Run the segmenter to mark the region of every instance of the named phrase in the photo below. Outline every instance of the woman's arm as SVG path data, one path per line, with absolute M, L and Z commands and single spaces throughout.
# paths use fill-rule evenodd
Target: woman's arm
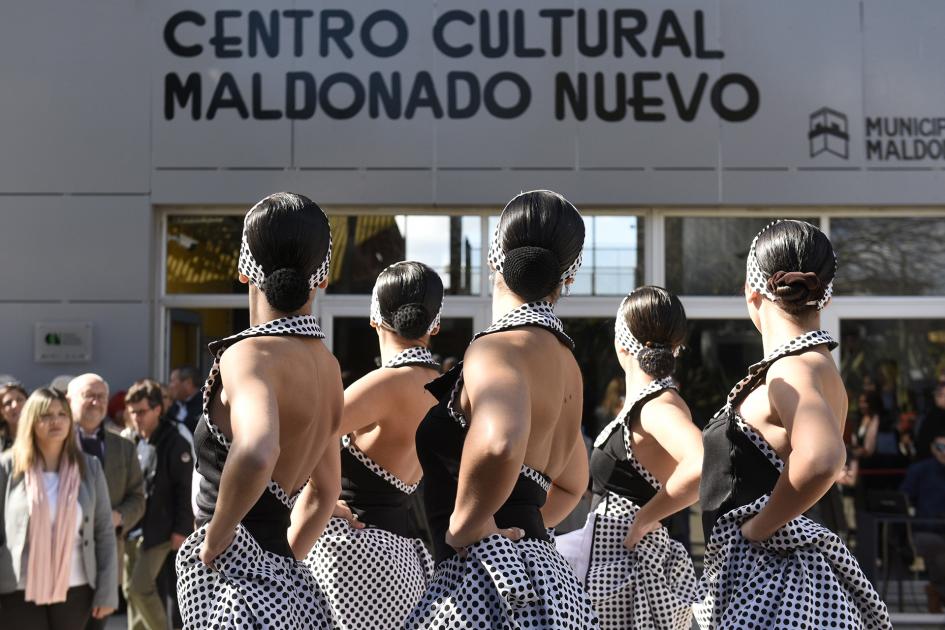
M 772 408 L 778 415 L 788 435 L 791 453 L 767 504 L 762 511 L 742 525 L 742 534 L 750 540 L 764 540 L 788 522 L 811 508 L 835 482 L 844 464 L 845 455 L 840 422 L 827 402 L 820 382 L 813 370 L 798 357 L 791 357 L 778 362 L 768 374 L 768 395 Z
M 512 492 L 524 459 L 530 428 L 530 398 L 527 381 L 521 377 L 521 368 L 513 349 L 506 348 L 487 337 L 470 347 L 465 358 L 463 372 L 465 390 L 469 400 L 470 424 L 463 448 L 456 501 L 448 532 L 448 543 L 457 548 L 469 545 L 496 531 L 493 515 L 504 503 Z
M 103 618 L 115 610 L 118 605 L 117 589 L 118 581 L 117 543 L 112 518 L 111 504 L 104 472 L 97 459 L 88 456 L 86 460 L 95 488 L 95 498 L 93 522 L 93 529 L 96 565 L 96 586 L 92 604 L 94 618 Z
M 562 473 L 552 481 L 552 485 L 541 511 L 546 527 L 555 527 L 571 513 L 578 504 L 581 498 L 587 490 L 589 475 L 589 468 L 587 450 L 582 434 L 579 429 L 566 466 Z
M 296 558 L 301 560 L 306 557 L 323 531 L 335 507 L 341 488 L 340 482 L 341 472 L 340 451 L 337 440 L 327 447 L 325 452 L 318 464 L 313 470 L 312 477 L 305 486 L 296 503 L 291 516 L 291 524 L 287 533 L 289 543 Z
M 200 553 L 201 559 L 208 565 L 229 546 L 235 534 L 235 528 L 265 491 L 279 457 L 279 412 L 275 394 L 272 390 L 266 370 L 271 358 L 250 339 L 228 349 L 221 359 L 221 376 L 229 403 L 232 440 L 221 477 L 218 497 L 213 516 L 208 524 L 204 546 Z
M 645 534 L 659 527 L 661 520 L 698 501 L 703 455 L 702 435 L 692 422 L 690 412 L 683 402 L 674 398 L 673 402 L 654 401 L 643 407 L 640 416 L 641 425 L 675 462 L 675 468 L 657 493 L 637 513 L 624 544 L 629 548 L 633 548 Z
M 875 453 L 879 424 L 880 424 L 878 415 L 874 415 L 869 417 L 867 430 L 864 439 L 861 455 L 865 457 L 870 457 Z

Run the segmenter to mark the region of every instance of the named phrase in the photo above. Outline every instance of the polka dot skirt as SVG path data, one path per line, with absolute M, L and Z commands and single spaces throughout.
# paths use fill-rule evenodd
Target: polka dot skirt
M 718 520 L 706 548 L 705 563 L 698 600 L 694 608 L 696 619 L 702 629 L 818 629 L 823 628 L 883 630 L 892 628 L 886 607 L 841 539 L 824 527 L 803 516 L 790 521 L 763 543 L 751 543 L 740 534 L 740 525 L 761 510 L 770 498 L 765 496 L 752 503 L 728 512 Z
M 304 563 L 262 549 L 245 527 L 239 524 L 233 543 L 217 558 L 213 570 L 203 564 L 198 555 L 205 538 L 206 526 L 200 528 L 187 539 L 176 556 L 178 598 L 182 617 L 187 628 L 245 628 L 262 629 L 291 628 L 295 630 L 324 629 L 332 627 L 330 609 L 309 569 Z M 220 359 L 227 348 L 242 339 L 261 336 L 290 335 L 325 338 L 312 315 L 279 318 L 250 328 L 230 337 L 211 343 L 209 347 L 215 358 L 203 390 L 203 419 L 213 437 L 228 449 L 231 442 L 210 419 L 210 403 L 220 383 Z M 289 493 L 274 481 L 270 480 L 266 488 L 290 510 L 301 492 L 301 488 Z
M 749 504 L 730 511 L 718 518 L 706 547 L 704 568 L 694 609 L 696 619 L 702 629 L 769 629 L 822 628 L 884 630 L 892 628 L 886 607 L 841 539 L 826 528 L 803 516 L 793 519 L 762 543 L 750 543 L 741 534 L 740 527 L 747 520 L 761 511 L 771 496 L 766 495 Z M 749 368 L 749 373 L 730 392 L 726 405 L 720 412 L 733 429 L 746 435 L 775 468 L 782 472 L 785 464 L 763 437 L 740 416 L 737 410 L 742 400 L 765 379 L 768 369 L 779 359 L 823 344 L 832 349 L 837 343 L 824 331 L 811 331 L 792 339 Z
M 697 592 L 697 583 L 691 558 L 681 543 L 670 538 L 666 527 L 661 527 L 643 538 L 631 552 L 623 543 L 639 507 L 627 498 L 610 492 L 588 518 L 587 528 L 592 532 L 589 563 L 585 584 L 602 629 L 688 630 L 692 622 L 691 604 Z
M 589 630 L 600 627 L 587 595 L 565 560 L 556 550 L 553 543 L 534 539 L 525 539 L 514 542 L 499 535 L 492 535 L 469 547 L 467 558 L 454 556 L 438 565 L 432 582 L 420 603 L 408 617 L 404 627 L 411 630 L 428 629 L 457 630 L 489 629 L 500 630 L 539 629 L 556 630 Z
M 433 574 L 433 560 L 421 539 L 410 539 L 379 528 L 354 529 L 343 519 L 333 517 L 306 559 L 316 580 L 327 598 L 332 610 L 335 628 L 339 630 L 391 630 L 403 628 L 404 620 L 421 599 Z
M 307 566 L 299 561 L 263 550 L 244 527 L 239 525 L 233 542 L 216 560 L 212 569 L 203 564 L 198 555 L 206 534 L 206 526 L 200 528 L 187 539 L 177 554 L 178 598 L 182 617 L 186 628 L 319 630 L 332 628 L 330 608 Z

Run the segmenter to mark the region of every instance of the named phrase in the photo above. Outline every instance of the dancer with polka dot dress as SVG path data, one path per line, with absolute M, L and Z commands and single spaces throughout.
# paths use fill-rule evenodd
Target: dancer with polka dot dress
M 584 222 L 573 204 L 551 191 L 533 191 L 515 197 L 502 212 L 488 257 L 493 272 L 493 324 L 475 336 L 462 362 L 427 387 L 440 401 L 425 417 L 416 434 L 417 449 L 424 474 L 424 501 L 433 538 L 436 566 L 434 577 L 423 598 L 406 621 L 405 628 L 472 629 L 530 629 L 583 630 L 599 627 L 589 600 L 566 561 L 556 550 L 546 529 L 573 509 L 587 484 L 587 457 L 580 434 L 582 407 L 582 376 L 572 352 L 573 344 L 552 310 L 561 290 L 572 282 L 580 265 L 584 236 Z M 544 504 L 551 487 L 561 489 L 555 504 Z
M 329 220 L 314 202 L 300 195 L 279 192 L 260 201 L 246 214 L 238 268 L 240 281 L 249 283 L 250 329 L 209 345 L 215 359 L 203 391 L 203 412 L 194 435 L 199 492 L 196 498 L 196 529 L 177 554 L 178 594 L 183 619 L 187 628 L 262 628 L 323 629 L 331 627 L 331 611 L 308 567 L 298 559 L 304 557 L 327 522 L 338 498 L 340 462 L 334 439 L 340 423 L 344 397 L 338 363 L 322 342 L 323 336 L 311 311 L 316 290 L 327 286 L 331 249 Z
M 703 437 L 705 450 L 701 494 L 706 550 L 695 615 L 702 629 L 789 628 L 891 629 L 886 607 L 839 536 L 803 515 L 828 491 L 841 471 L 845 457 L 842 432 L 847 409 L 847 394 L 830 352 L 837 344 L 827 332 L 820 330 L 820 312 L 830 300 L 837 263 L 831 243 L 819 229 L 799 220 L 773 222 L 754 238 L 748 255 L 745 293 L 749 316 L 762 336 L 766 356 L 731 390 L 726 404 L 706 426 Z
M 391 630 L 403 628 L 405 618 L 424 594 L 433 570 L 433 560 L 410 520 L 410 496 L 418 487 L 422 472 L 417 457 L 414 437 L 420 421 L 436 400 L 423 387 L 439 375 L 439 367 L 428 348 L 431 336 L 438 333 L 444 292 L 442 280 L 434 270 L 419 262 L 399 262 L 385 269 L 377 279 L 372 296 L 370 320 L 378 335 L 383 366 L 358 380 L 346 389 L 342 425 L 341 473 L 342 489 L 338 515 L 330 521 L 306 560 L 331 605 L 335 628 L 342 630 Z
M 688 630 L 692 621 L 691 605 L 696 592 L 696 580 L 691 558 L 682 544 L 670 538 L 660 521 L 697 501 L 702 461 L 701 436 L 672 378 L 676 356 L 686 337 L 687 319 L 678 297 L 660 287 L 646 286 L 633 291 L 622 303 L 615 322 L 615 343 L 618 359 L 626 374 L 628 398 L 623 410 L 597 437 L 589 460 L 594 498 L 585 528 L 556 538 L 556 542 L 584 582 L 603 629 Z

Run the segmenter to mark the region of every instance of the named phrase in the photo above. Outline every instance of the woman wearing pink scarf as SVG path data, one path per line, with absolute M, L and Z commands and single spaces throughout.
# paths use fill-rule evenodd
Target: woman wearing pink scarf
M 62 394 L 43 387 L 32 394 L 23 408 L 13 448 L 0 458 L 0 491 L 3 500 L 0 512 L 0 616 L 3 627 L 47 629 L 82 629 L 91 616 L 102 618 L 112 613 L 117 605 L 117 574 L 115 534 L 111 524 L 111 509 L 104 474 L 97 460 L 82 453 L 78 446 L 69 406 Z

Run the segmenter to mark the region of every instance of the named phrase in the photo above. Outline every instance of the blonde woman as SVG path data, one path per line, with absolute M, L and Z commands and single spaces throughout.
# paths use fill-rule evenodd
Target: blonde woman
M 0 494 L 3 500 L 0 512 L 0 615 L 6 628 L 82 629 L 91 616 L 100 620 L 112 613 L 117 605 L 117 580 L 116 543 L 106 482 L 101 466 L 96 458 L 85 454 L 79 449 L 69 405 L 63 395 L 55 390 L 43 388 L 34 392 L 24 404 L 14 447 L 0 458 Z

